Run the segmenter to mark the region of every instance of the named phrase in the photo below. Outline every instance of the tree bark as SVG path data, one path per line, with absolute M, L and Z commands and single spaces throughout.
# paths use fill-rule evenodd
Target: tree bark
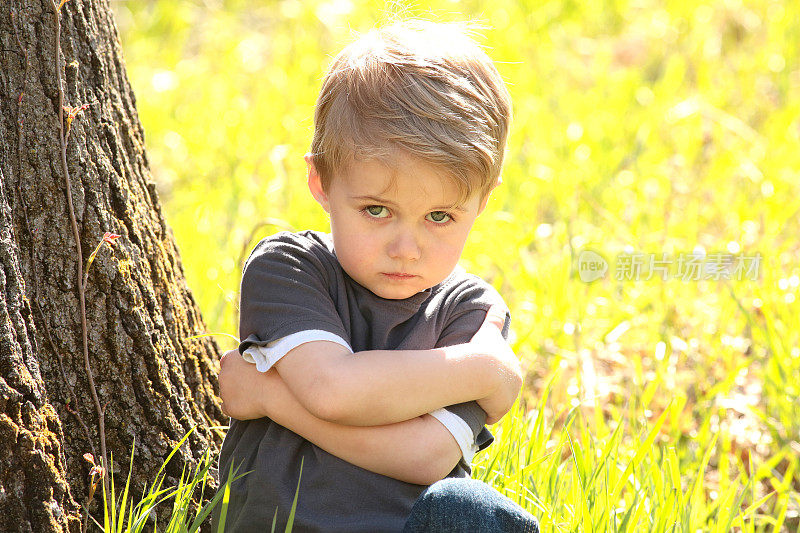
M 195 425 L 199 426 L 166 470 L 172 481 L 207 448 L 218 449 L 220 436 L 210 428 L 224 420 L 218 398 L 217 374 L 219 349 L 210 338 L 189 339 L 206 329 L 186 283 L 176 245 L 162 214 L 144 148 L 144 137 L 120 50 L 119 37 L 107 0 L 69 0 L 60 10 L 60 43 L 54 5 L 48 0 L 2 0 L 0 8 L 0 256 L 0 531 L 77 531 L 89 486 L 89 464 L 82 456 L 90 451 L 99 463 L 102 419 L 108 452 L 113 455 L 118 487 L 124 481 L 134 441 L 133 494 L 141 494 L 177 441 Z M 89 258 L 107 231 L 122 236 L 112 244 L 103 244 L 89 269 L 85 289 L 85 322 L 91 377 L 85 363 L 80 289 Z M 74 118 L 67 133 L 68 112 L 59 117 L 61 97 L 67 109 L 90 104 Z M 60 121 L 67 139 L 63 151 Z

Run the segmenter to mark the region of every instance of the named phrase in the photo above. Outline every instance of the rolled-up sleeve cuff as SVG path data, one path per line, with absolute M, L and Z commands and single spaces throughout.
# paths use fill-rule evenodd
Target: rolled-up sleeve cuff
M 445 427 L 453 436 L 461 449 L 463 458 L 469 464 L 478 450 L 471 428 L 462 418 L 443 408 L 441 408 L 428 413 L 432 416 L 445 426 Z
M 348 349 L 352 354 L 352 349 L 347 342 L 338 335 L 322 330 L 305 330 L 300 332 L 294 333 L 268 343 L 264 346 L 252 345 L 245 350 L 242 354 L 243 359 L 251 363 L 255 363 L 257 371 L 266 372 L 278 361 L 291 350 L 305 343 L 316 341 L 328 341 L 337 343 Z

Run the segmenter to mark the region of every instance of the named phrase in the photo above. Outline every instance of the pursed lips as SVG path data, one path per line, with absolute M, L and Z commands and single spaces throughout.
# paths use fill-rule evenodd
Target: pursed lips
M 405 279 L 409 279 L 414 278 L 419 276 L 407 273 L 399 272 L 383 272 L 382 274 L 390 278 L 400 280 Z

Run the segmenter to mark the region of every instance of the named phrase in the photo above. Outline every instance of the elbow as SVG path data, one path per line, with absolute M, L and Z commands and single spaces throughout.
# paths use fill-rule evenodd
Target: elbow
M 222 401 L 221 408 L 223 414 L 231 418 L 239 420 L 248 420 L 256 417 L 249 414 L 247 410 L 235 399 L 230 397 L 221 391 L 220 397 Z
M 417 454 L 413 457 L 403 456 L 403 464 L 397 466 L 396 470 L 389 472 L 379 472 L 404 482 L 418 485 L 429 486 L 445 478 L 452 469 L 455 464 L 447 468 L 444 461 L 429 450 L 426 454 Z
M 311 414 L 318 418 L 329 422 L 342 424 L 346 418 L 344 387 L 333 369 L 323 367 L 319 367 L 302 383 L 302 390 L 297 391 L 298 399 Z
M 442 468 L 441 465 L 430 465 L 427 470 L 421 471 L 415 476 L 416 480 L 411 483 L 429 486 L 445 478 L 452 470 L 455 465 L 448 468 Z
M 524 376 L 521 370 L 518 374 L 517 372 L 516 378 L 514 382 L 516 393 L 515 398 L 518 397 L 522 389 L 524 382 Z
M 509 408 L 515 402 L 519 395 L 523 386 L 524 378 L 524 374 L 521 367 L 517 367 L 514 372 L 509 373 L 506 383 L 506 390 L 510 401 Z
M 457 464 L 460 458 L 460 454 L 455 458 L 449 449 L 441 453 L 429 453 L 418 462 L 418 465 L 410 475 L 409 482 L 422 485 L 431 485 L 445 478 L 450 474 Z
M 524 377 L 524 371 L 519 361 L 515 359 L 516 364 L 511 372 L 510 381 L 511 386 L 516 393 L 518 395 L 523 385 Z
M 240 412 L 230 401 L 226 401 L 223 396 L 222 401 L 221 409 L 224 415 L 230 418 L 241 420 L 245 420 L 246 418 Z
M 415 456 L 409 461 L 413 466 L 408 470 L 412 478 L 405 481 L 422 485 L 430 485 L 447 477 L 457 465 L 462 457 L 462 452 L 454 437 L 429 415 L 423 415 L 421 419 L 433 425 L 436 431 L 424 446 L 412 446 Z
M 449 475 L 458 464 L 462 456 L 461 450 L 456 446 L 454 447 L 452 441 L 443 448 L 431 462 L 428 474 L 429 480 L 429 484 L 432 484 L 443 479 Z
M 242 413 L 239 405 L 237 391 L 237 385 L 233 376 L 231 376 L 230 365 L 230 359 L 235 356 L 230 353 L 226 353 L 222 358 L 220 362 L 220 371 L 218 376 L 219 388 L 219 396 L 221 400 L 221 410 L 226 416 L 238 419 L 242 419 Z
M 308 398 L 303 402 L 306 409 L 315 417 L 322 420 L 333 423 L 340 423 L 341 416 L 337 403 L 331 395 L 321 394 L 314 394 L 312 398 Z

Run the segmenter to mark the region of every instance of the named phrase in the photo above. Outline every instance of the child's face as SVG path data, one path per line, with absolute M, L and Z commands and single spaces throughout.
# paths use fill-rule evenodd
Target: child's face
M 399 155 L 394 170 L 377 161 L 358 162 L 333 177 L 327 191 L 323 190 L 310 156 L 306 156 L 309 168 L 309 187 L 313 195 L 330 216 L 331 230 L 337 257 L 342 267 L 349 276 L 378 296 L 389 299 L 404 299 L 443 281 L 455 267 L 473 223 L 485 206 L 486 200 L 474 195 L 463 204 L 453 207 L 459 197 L 458 190 L 449 178 L 439 174 L 436 168 L 409 156 Z

